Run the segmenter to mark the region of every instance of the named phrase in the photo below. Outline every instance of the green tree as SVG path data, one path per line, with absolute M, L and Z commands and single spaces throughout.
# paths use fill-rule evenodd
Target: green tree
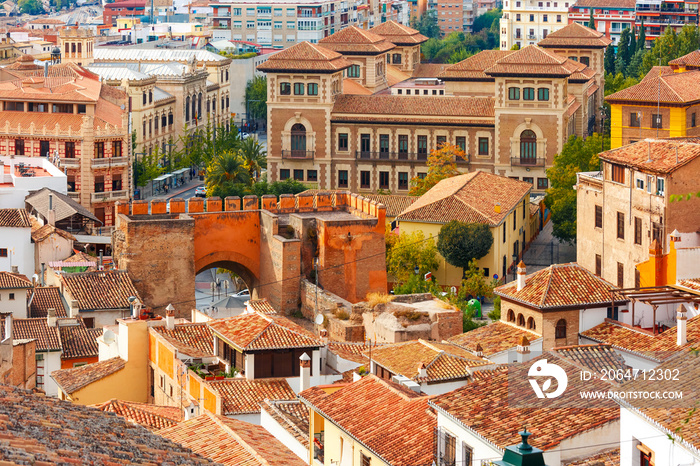
M 246 117 L 250 120 L 257 120 L 261 119 L 265 120 L 267 117 L 267 107 L 266 103 L 267 99 L 267 78 L 264 76 L 257 76 L 247 82 L 245 92 L 245 101 L 247 112 Z
M 393 289 L 395 295 L 425 293 L 431 293 L 437 297 L 441 297 L 442 290 L 440 288 L 434 280 L 425 280 L 423 275 L 419 275 L 413 274 L 403 283 L 396 284 Z
M 621 73 L 616 74 L 606 74 L 605 79 L 605 96 L 609 95 L 626 88 L 638 84 L 639 81 L 640 80 L 632 77 L 626 77 Z
M 513 45 L 510 50 L 520 50 L 520 47 L 518 43 L 517 43 L 513 44 Z
M 644 22 L 644 18 L 642 17 L 639 33 L 637 41 L 637 51 L 642 50 L 646 50 L 646 38 Z
M 159 153 L 159 149 L 157 145 L 151 154 L 144 154 L 140 156 L 140 159 L 135 162 L 136 171 L 136 184 L 141 187 L 146 186 L 149 181 L 154 179 L 163 173 L 164 169 L 160 164 L 161 157 Z
M 576 172 L 599 171 L 599 163 L 598 154 L 604 141 L 599 134 L 595 133 L 584 140 L 576 136 L 571 136 L 563 148 L 561 153 L 555 156 L 553 165 L 547 172 L 551 187 L 547 191 L 545 203 L 550 208 L 553 225 L 553 236 L 562 241 L 572 243 L 576 240 L 576 219 L 577 215 L 576 202 L 576 192 L 573 188 L 576 182 Z
M 458 63 L 468 58 L 473 55 L 472 53 L 468 52 L 463 48 L 459 48 L 459 49 L 452 53 L 449 58 L 447 62 L 451 64 Z
M 458 293 L 457 297 L 465 302 L 475 297 L 493 298 L 493 289 L 498 285 L 498 281 L 494 279 L 485 276 L 482 270 L 478 267 L 476 259 L 472 259 L 469 263 L 467 268 L 464 272 L 463 278 L 460 289 Z
M 206 176 L 206 184 L 208 189 L 213 191 L 216 186 L 220 186 L 224 187 L 236 184 L 248 184 L 250 177 L 244 160 L 238 152 L 226 151 L 215 156 L 208 165 Z
M 462 151 L 460 147 L 448 144 L 444 144 L 431 152 L 427 160 L 428 172 L 426 177 L 422 179 L 417 177 L 413 178 L 411 187 L 409 194 L 413 196 L 421 196 L 442 180 L 460 174 L 457 168 L 455 160 L 460 159 L 466 160 L 466 154 Z
M 385 236 L 386 244 L 386 258 L 387 272 L 395 278 L 396 283 L 403 283 L 407 282 L 411 275 L 415 274 L 414 267 L 419 266 L 419 275 L 422 276 L 429 271 L 436 270 L 439 265 L 436 245 L 432 236 L 426 238 L 422 231 L 419 230 L 410 234 L 403 232 L 399 235 L 391 231 L 387 224 Z
M 488 225 L 477 223 L 466 223 L 454 220 L 443 225 L 440 230 L 437 243 L 437 250 L 445 259 L 449 264 L 463 269 L 463 271 L 468 268 L 471 261 L 475 259 L 479 259 L 485 256 L 490 250 L 493 244 L 493 236 Z
M 630 28 L 628 27 L 622 31 L 618 44 L 617 50 L 616 73 L 623 73 L 624 75 L 628 63 L 630 59 L 630 52 L 629 48 L 630 44 Z
M 494 307 L 492 311 L 487 314 L 487 315 L 492 321 L 496 321 L 500 320 L 501 316 L 501 300 L 500 296 L 495 296 L 493 302 Z
M 248 171 L 251 182 L 257 181 L 261 175 L 262 169 L 267 167 L 266 152 L 256 138 L 252 137 L 248 137 L 248 138 L 240 142 L 238 151 L 243 160 Z
M 37 0 L 20 0 L 18 4 L 19 9 L 22 14 L 35 15 L 43 14 L 44 10 L 41 1 Z
M 612 44 L 607 47 L 604 58 L 604 65 L 605 73 L 609 73 L 614 74 L 615 72 L 615 59 L 616 59 L 614 46 Z
M 633 55 L 627 68 L 627 75 L 632 78 L 639 77 L 643 66 L 643 59 L 646 52 L 644 49 L 639 49 Z
M 592 6 L 590 9 L 590 16 L 589 21 L 587 25 L 587 27 L 594 30 L 596 29 L 595 25 L 595 21 L 593 12 L 594 8 Z
M 439 38 L 441 35 L 441 31 L 438 25 L 437 11 L 433 10 L 430 10 L 423 13 L 419 19 L 413 16 L 410 21 L 410 26 L 415 29 L 417 29 L 420 33 L 429 38 Z
M 502 16 L 502 11 L 499 7 L 488 11 L 483 14 L 476 17 L 473 22 L 472 27 L 472 33 L 476 33 L 484 29 L 490 29 L 494 23 L 494 21 L 500 20 Z

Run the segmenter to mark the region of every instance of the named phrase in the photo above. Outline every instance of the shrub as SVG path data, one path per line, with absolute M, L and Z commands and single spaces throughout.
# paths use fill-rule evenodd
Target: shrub
M 382 304 L 390 302 L 393 300 L 393 296 L 383 293 L 378 293 L 369 293 L 366 297 L 367 303 L 370 309 L 374 309 L 378 304 Z

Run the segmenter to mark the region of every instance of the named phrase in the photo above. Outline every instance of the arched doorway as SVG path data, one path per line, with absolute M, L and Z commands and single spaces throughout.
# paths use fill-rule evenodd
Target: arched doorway
M 292 126 L 291 131 L 291 149 L 293 157 L 306 157 L 306 129 L 304 125 L 300 123 L 297 123 Z
M 196 306 L 199 311 L 213 318 L 224 318 L 236 316 L 244 312 L 248 300 L 258 298 L 258 280 L 254 273 L 242 264 L 232 261 L 218 261 L 197 269 L 195 280 L 195 296 Z
M 524 130 L 520 136 L 520 161 L 522 165 L 535 165 L 537 157 L 537 135 L 531 130 Z

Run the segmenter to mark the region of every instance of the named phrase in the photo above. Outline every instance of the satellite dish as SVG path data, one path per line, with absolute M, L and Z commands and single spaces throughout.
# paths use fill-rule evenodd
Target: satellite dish
M 114 332 L 108 329 L 106 329 L 103 334 L 103 339 L 106 344 L 110 344 L 114 342 L 116 337 Z
M 324 315 L 320 313 L 316 314 L 316 315 L 314 320 L 316 325 L 322 325 L 324 321 Z

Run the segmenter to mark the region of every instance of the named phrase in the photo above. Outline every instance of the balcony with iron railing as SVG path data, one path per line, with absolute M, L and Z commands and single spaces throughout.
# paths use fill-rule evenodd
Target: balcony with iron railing
M 281 155 L 283 159 L 296 160 L 314 160 L 314 151 L 298 150 L 283 150 Z
M 70 198 L 76 201 L 80 201 L 80 192 L 78 191 L 70 191 L 67 193 Z
M 521 157 L 511 157 L 511 166 L 534 167 L 545 167 L 546 158 Z
M 410 163 L 426 163 L 429 155 L 427 152 L 422 152 L 418 153 L 414 152 L 405 152 L 401 151 L 397 152 L 389 151 L 355 151 L 355 156 L 356 160 L 379 161 L 405 162 Z M 457 163 L 468 163 L 468 161 L 460 158 L 458 158 Z
M 92 159 L 91 164 L 93 169 L 99 168 L 120 167 L 124 167 L 128 166 L 129 162 L 128 157 L 124 156 L 120 157 L 98 158 Z
M 81 163 L 81 159 L 77 158 L 61 158 L 60 163 L 63 166 L 67 168 L 80 168 Z
M 129 196 L 128 190 L 120 190 L 116 191 L 110 191 L 91 193 L 91 202 L 94 203 L 108 202 L 120 200 L 127 200 Z

